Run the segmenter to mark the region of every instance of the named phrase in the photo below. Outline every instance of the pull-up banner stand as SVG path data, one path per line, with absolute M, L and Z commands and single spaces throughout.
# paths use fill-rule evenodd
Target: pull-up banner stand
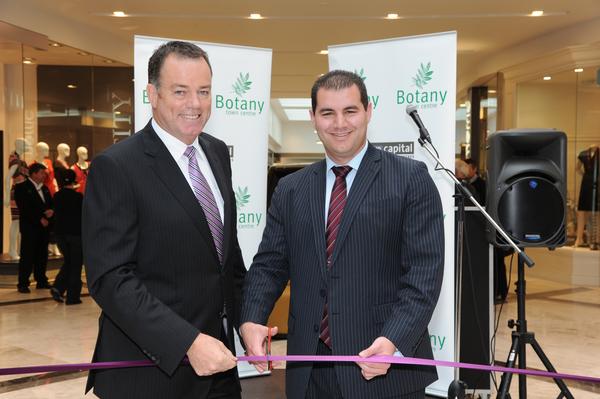
M 454 290 L 454 183 L 441 173 L 434 171 L 435 163 L 417 142 L 418 132 L 413 122 L 405 111 L 407 106 L 414 105 L 428 129 L 444 165 L 453 165 L 455 154 L 456 42 L 456 32 L 442 33 L 369 42 L 330 46 L 328 50 L 330 70 L 341 69 L 355 72 L 363 78 L 373 107 L 373 113 L 368 130 L 368 138 L 371 143 L 383 150 L 425 162 L 442 198 L 445 230 L 445 269 L 441 294 L 429 328 L 430 338 L 435 358 L 439 360 L 454 361 L 456 352 L 454 326 L 455 301 Z M 429 394 L 446 397 L 449 384 L 454 378 L 452 369 L 438 367 L 439 379 L 426 389 Z

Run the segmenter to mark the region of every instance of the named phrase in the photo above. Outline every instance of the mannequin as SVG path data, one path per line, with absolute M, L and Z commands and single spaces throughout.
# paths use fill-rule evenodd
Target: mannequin
M 9 156 L 9 169 L 5 179 L 4 202 L 5 208 L 10 206 L 11 212 L 11 222 L 9 230 L 9 250 L 8 255 L 11 260 L 19 260 L 19 249 L 20 245 L 19 240 L 20 236 L 19 225 L 19 214 L 18 209 L 14 200 L 14 186 L 24 181 L 28 175 L 28 168 L 26 163 L 22 158 L 25 153 L 29 151 L 29 144 L 24 138 L 17 138 L 15 141 L 15 150 Z
M 69 169 L 69 166 L 66 159 L 70 154 L 70 148 L 68 144 L 64 143 L 60 143 L 57 147 L 57 157 L 54 163 L 55 178 L 57 182 L 62 182 L 62 177 L 64 170 Z
M 598 221 L 600 206 L 600 191 L 599 187 L 600 173 L 600 150 L 597 144 L 593 144 L 588 148 L 581 151 L 578 157 L 578 171 L 583 175 L 581 183 L 578 205 L 577 220 L 577 235 L 575 247 L 583 246 L 584 240 L 584 230 L 587 221 L 588 223 L 588 242 L 592 250 L 598 249 L 598 242 L 600 238 L 600 227 Z
M 45 165 L 47 169 L 47 177 L 43 184 L 49 189 L 51 195 L 53 196 L 57 190 L 57 186 L 56 181 L 54 175 L 54 170 L 52 162 L 49 157 L 49 147 L 47 143 L 43 142 L 38 142 L 35 147 L 35 162 L 40 163 Z
M 81 146 L 76 149 L 78 160 L 71 168 L 75 172 L 76 176 L 76 183 L 79 185 L 76 187 L 76 191 L 84 194 L 85 188 L 88 172 L 89 166 L 88 155 L 88 151 L 86 147 Z

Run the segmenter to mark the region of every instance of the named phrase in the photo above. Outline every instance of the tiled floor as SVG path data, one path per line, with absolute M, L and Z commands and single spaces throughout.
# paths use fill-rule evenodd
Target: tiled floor
M 12 276 L 0 276 L 0 368 L 32 365 L 88 362 L 91 358 L 96 335 L 98 308 L 89 296 L 84 296 L 82 305 L 67 307 L 52 300 L 47 290 L 32 290 L 32 294 L 20 294 L 16 292 Z M 600 376 L 600 288 L 591 286 L 576 286 L 538 277 L 539 273 L 534 277 L 527 277 L 527 317 L 530 330 L 536 332 L 536 337 L 544 350 L 559 372 Z M 28 399 L 33 398 L 55 399 L 62 398 L 93 398 L 92 393 L 84 397 L 85 373 L 36 376 L 10 376 L 0 377 L 0 398 Z M 496 359 L 505 362 L 510 344 L 510 329 L 506 327 L 507 319 L 516 318 L 516 298 L 511 292 L 500 317 L 496 349 Z M 528 398 L 557 398 L 558 390 L 552 381 L 536 378 L 528 378 Z M 600 398 L 600 386 L 566 381 L 576 399 Z M 531 349 L 528 353 L 528 367 L 544 369 Z M 281 354 L 285 352 L 285 341 L 277 341 L 273 353 Z M 518 379 L 514 377 L 511 387 L 512 398 L 518 398 Z M 252 384 L 269 384 L 272 377 L 253 379 Z M 280 379 L 276 386 L 281 390 Z

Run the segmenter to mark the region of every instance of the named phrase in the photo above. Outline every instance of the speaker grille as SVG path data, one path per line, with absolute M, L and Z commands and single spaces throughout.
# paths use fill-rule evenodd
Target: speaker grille
M 513 180 L 500 196 L 498 204 L 498 222 L 518 245 L 527 246 L 558 246 L 564 242 L 564 214 L 565 204 L 560 191 L 549 179 L 537 176 L 533 177 L 529 176 Z M 498 241 L 505 243 L 504 239 L 498 236 Z

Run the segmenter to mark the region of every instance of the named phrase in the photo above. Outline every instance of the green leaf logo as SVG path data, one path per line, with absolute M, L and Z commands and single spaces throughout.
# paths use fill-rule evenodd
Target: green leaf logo
M 247 186 L 243 188 L 238 186 L 236 193 L 235 191 L 236 205 L 236 209 L 239 210 L 249 203 L 249 200 L 251 196 L 248 192 L 248 188 Z
M 414 84 L 420 89 L 427 85 L 432 78 L 433 71 L 431 69 L 431 62 L 428 62 L 426 66 L 422 62 L 416 76 L 413 79 Z
M 359 76 L 364 81 L 365 81 L 367 77 L 364 74 L 364 68 L 361 68 L 360 71 L 359 71 L 355 69 L 353 72 Z
M 242 98 L 245 95 L 247 91 L 249 91 L 251 87 L 252 81 L 248 80 L 250 79 L 249 73 L 244 74 L 240 73 L 234 84 L 232 86 L 234 93 Z

